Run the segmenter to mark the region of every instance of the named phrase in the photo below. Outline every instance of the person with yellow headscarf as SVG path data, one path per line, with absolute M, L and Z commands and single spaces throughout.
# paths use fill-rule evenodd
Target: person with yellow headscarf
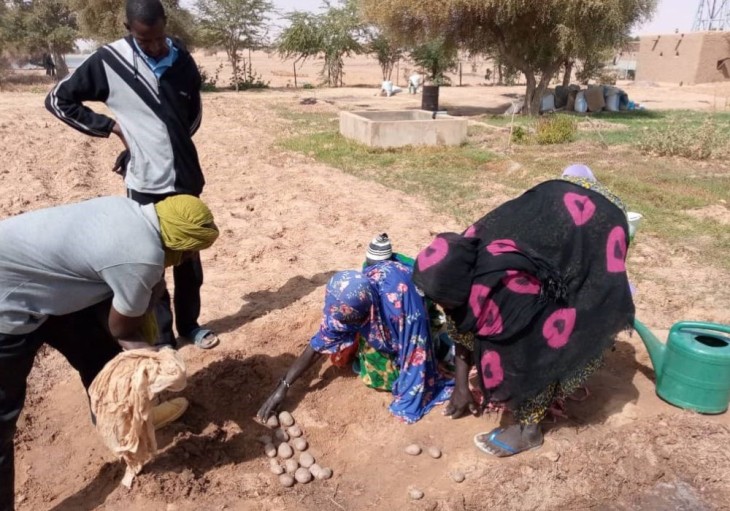
M 148 347 L 157 338 L 156 323 L 151 311 L 164 288 L 164 267 L 178 264 L 212 245 L 219 235 L 212 213 L 200 199 L 187 195 L 177 195 L 153 204 L 141 205 L 125 197 L 103 197 L 79 203 L 33 211 L 0 221 L 0 509 L 12 509 L 14 504 L 13 438 L 18 417 L 23 407 L 26 383 L 36 353 L 44 343 L 56 348 L 78 372 L 87 390 L 104 365 L 125 349 Z M 157 427 L 170 422 L 184 413 L 188 402 L 179 398 L 159 405 L 153 413 L 153 421 Z

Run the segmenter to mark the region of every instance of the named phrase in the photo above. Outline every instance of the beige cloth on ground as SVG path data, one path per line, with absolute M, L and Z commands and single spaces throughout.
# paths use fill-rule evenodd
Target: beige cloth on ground
M 122 483 L 129 488 L 135 476 L 141 471 L 144 464 L 156 454 L 157 446 L 154 426 L 151 416 L 153 405 L 152 399 L 163 390 L 181 391 L 186 385 L 186 370 L 183 360 L 177 352 L 171 349 L 164 349 L 157 351 L 141 349 L 123 352 L 107 363 L 95 379 L 89 389 L 92 411 L 96 417 L 96 426 L 106 445 L 128 465 Z

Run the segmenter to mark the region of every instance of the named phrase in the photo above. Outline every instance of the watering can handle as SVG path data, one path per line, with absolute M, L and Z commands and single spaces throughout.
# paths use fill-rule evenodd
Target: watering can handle
M 670 333 L 676 331 L 680 331 L 691 328 L 710 331 L 715 331 L 724 333 L 730 335 L 730 325 L 725 325 L 714 323 L 697 322 L 687 321 L 683 321 L 677 323 L 671 327 Z

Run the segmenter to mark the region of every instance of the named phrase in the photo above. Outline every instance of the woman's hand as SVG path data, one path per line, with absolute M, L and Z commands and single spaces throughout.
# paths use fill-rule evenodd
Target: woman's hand
M 274 392 L 269 397 L 260 408 L 257 414 L 257 420 L 263 424 L 265 424 L 269 417 L 278 410 L 279 407 L 286 397 L 287 393 L 287 387 L 282 381 Z
M 444 415 L 449 416 L 453 419 L 457 419 L 469 413 L 475 416 L 479 416 L 480 410 L 469 388 L 468 377 L 471 368 L 472 352 L 463 345 L 456 343 L 456 363 L 455 387 L 451 398 L 444 411 Z
M 465 389 L 461 387 L 463 386 L 457 385 L 444 411 L 444 415 L 449 416 L 453 419 L 461 418 L 469 413 L 475 416 L 479 416 L 479 406 L 476 402 L 473 395 L 467 385 Z
M 314 351 L 309 342 L 302 353 L 292 365 L 273 393 L 269 397 L 261 407 L 257 413 L 256 419 L 264 424 L 270 416 L 277 411 L 279 407 L 286 397 L 288 388 L 300 377 L 300 375 L 313 365 L 314 361 L 322 355 Z

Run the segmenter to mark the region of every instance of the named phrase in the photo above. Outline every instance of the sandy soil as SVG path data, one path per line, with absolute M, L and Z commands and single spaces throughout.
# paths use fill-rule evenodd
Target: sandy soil
M 368 239 L 386 229 L 401 252 L 414 253 L 438 231 L 461 228 L 452 219 L 434 214 L 425 202 L 272 147 L 273 139 L 289 126 L 272 114 L 274 104 L 297 109 L 302 93 L 330 99 L 310 107 L 331 111 L 357 104 L 415 106 L 419 99 L 405 95 L 388 98 L 374 97 L 372 89 L 351 89 L 306 91 L 281 90 L 247 94 L 221 93 L 206 95 L 203 125 L 196 139 L 208 180 L 205 196 L 224 235 L 204 256 L 203 320 L 221 334 L 222 346 L 207 353 L 188 346 L 181 349 L 189 367 L 189 386 L 182 394 L 191 399 L 191 409 L 179 422 L 159 433 L 162 451 L 129 490 L 119 487 L 124 468 L 103 446 L 90 423 L 86 399 L 78 377 L 58 354 L 47 349 L 37 358 L 17 439 L 17 491 L 20 510 L 166 510 L 229 509 L 334 511 L 401 508 L 419 510 L 550 509 L 693 510 L 726 509 L 730 498 L 730 416 L 699 416 L 673 408 L 655 397 L 652 366 L 638 337 L 621 337 L 603 370 L 592 380 L 589 400 L 569 405 L 568 417 L 550 426 L 543 449 L 506 460 L 490 459 L 473 448 L 471 437 L 500 423 L 498 414 L 452 421 L 435 411 L 414 426 L 399 425 L 387 412 L 389 396 L 366 389 L 350 372 L 322 364 L 293 387 L 286 405 L 305 430 L 315 456 L 335 471 L 333 479 L 285 490 L 278 485 L 256 440 L 266 429 L 252 421 L 255 411 L 318 325 L 324 284 L 332 271 L 359 265 Z M 0 187 L 0 217 L 106 194 L 122 194 L 122 184 L 110 170 L 120 143 L 87 138 L 60 124 L 44 110 L 42 93 L 0 93 Z M 631 254 L 630 269 L 636 269 L 638 315 L 662 337 L 673 322 L 683 319 L 727 321 L 730 301 L 727 272 L 692 264 L 688 247 L 666 245 L 641 234 Z M 499 108 L 517 89 L 468 87 L 446 91 L 449 102 L 479 109 Z M 702 106 L 712 89 L 689 92 L 655 87 L 635 88 L 658 105 Z M 445 455 L 439 460 L 405 455 L 403 447 L 412 442 L 439 446 Z M 413 485 L 425 491 L 425 499 L 411 503 L 407 491 Z M 463 471 L 467 479 L 459 485 L 448 477 L 451 470 Z

